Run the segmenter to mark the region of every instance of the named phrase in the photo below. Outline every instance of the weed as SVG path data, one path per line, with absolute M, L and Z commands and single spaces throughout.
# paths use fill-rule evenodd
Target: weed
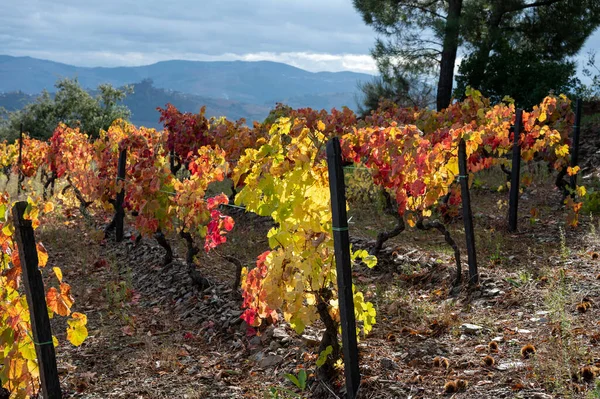
M 600 381 L 597 381 L 595 385 L 593 390 L 589 391 L 586 397 L 588 399 L 600 399 Z
M 280 387 L 270 387 L 268 391 L 265 393 L 264 398 L 267 399 L 279 399 L 298 398 L 302 398 L 300 395 L 287 389 Z
M 285 374 L 285 377 L 291 382 L 298 388 L 301 390 L 305 390 L 307 385 L 307 375 L 305 370 L 301 369 L 298 373 L 298 375 L 296 376 L 290 373 Z
M 532 274 L 527 271 L 520 271 L 517 276 L 517 278 L 507 278 L 504 280 L 508 282 L 512 285 L 517 288 L 519 288 L 527 284 L 532 281 Z
M 589 214 L 600 214 L 600 190 L 591 188 L 585 195 L 583 200 L 582 213 Z
M 105 297 L 111 312 L 119 317 L 124 325 L 134 328 L 134 319 L 128 312 L 131 301 L 132 303 L 134 291 L 132 287 L 132 272 L 129 267 L 122 272 L 120 267 L 115 258 L 110 258 L 106 260 L 110 266 L 111 274 L 110 278 L 106 283 L 104 289 Z
M 570 250 L 567 246 L 566 241 L 566 235 L 564 229 L 561 227 L 559 227 L 560 241 L 560 254 L 563 261 L 567 260 L 570 255 Z
M 595 228 L 593 213 L 590 213 L 590 235 L 595 238 L 596 238 L 596 226 Z
M 547 343 L 553 350 L 546 352 L 543 361 L 535 358 L 534 364 L 535 374 L 548 389 L 558 394 L 571 395 L 574 388 L 570 381 L 573 375 L 578 372 L 578 365 L 584 356 L 572 332 L 572 317 L 567 310 L 573 301 L 574 293 L 564 270 L 562 268 L 553 278 L 545 298 L 545 304 L 549 312 L 549 317 L 554 326 L 553 331 Z

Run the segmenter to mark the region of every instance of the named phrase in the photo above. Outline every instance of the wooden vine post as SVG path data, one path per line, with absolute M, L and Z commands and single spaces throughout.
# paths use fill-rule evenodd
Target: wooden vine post
M 174 175 L 178 172 L 175 169 L 175 154 L 174 149 L 171 149 L 169 153 L 170 170 L 173 175 Z M 169 133 L 172 134 L 174 133 Z
M 463 217 L 466 237 L 466 242 L 468 258 L 469 272 L 469 284 L 474 285 L 478 283 L 479 279 L 476 256 L 474 231 L 473 226 L 473 218 L 470 201 L 469 186 L 469 177 L 467 168 L 466 145 L 464 139 L 461 139 L 459 143 L 458 159 L 461 188 L 461 193 Z
M 22 278 L 29 310 L 34 343 L 38 360 L 42 394 L 45 399 L 60 399 L 62 396 L 57 368 L 56 359 L 46 301 L 44 286 L 41 273 L 38 267 L 38 259 L 35 238 L 31 220 L 26 220 L 24 216 L 28 203 L 24 201 L 20 201 L 13 206 L 12 213 L 15 229 L 15 235 L 22 271 Z
M 518 206 L 520 183 L 520 173 L 521 151 L 519 140 L 520 140 L 522 124 L 522 116 L 523 110 L 517 108 L 514 128 L 513 141 L 513 151 L 511 173 L 511 182 L 509 198 L 509 231 L 513 232 L 517 230 L 518 212 Z
M 116 214 L 115 215 L 116 241 L 121 242 L 124 236 L 124 213 L 123 204 L 125 193 L 126 162 L 127 152 L 126 147 L 120 151 L 118 163 L 117 187 L 121 181 L 121 190 L 117 192 L 115 207 Z
M 576 99 L 575 122 L 573 129 L 573 139 L 571 145 L 571 153 L 570 166 L 573 168 L 578 165 L 579 159 L 578 159 L 580 135 L 580 127 L 582 107 L 582 102 L 581 98 Z M 570 187 L 572 191 L 570 196 L 574 196 L 575 191 L 577 183 L 577 174 L 570 176 Z
M 23 177 L 22 170 L 22 157 L 23 135 L 23 124 L 21 121 L 20 128 L 19 145 L 18 162 L 18 166 L 17 187 L 17 194 L 20 195 L 21 191 L 21 184 L 24 179 Z
M 349 237 L 346 207 L 345 185 L 342 165 L 341 150 L 339 139 L 334 137 L 327 144 L 327 157 L 331 198 L 332 220 L 337 277 L 339 307 L 341 324 L 346 386 L 346 399 L 355 399 L 360 383 L 356 329 L 356 324 L 353 299 L 351 261 Z

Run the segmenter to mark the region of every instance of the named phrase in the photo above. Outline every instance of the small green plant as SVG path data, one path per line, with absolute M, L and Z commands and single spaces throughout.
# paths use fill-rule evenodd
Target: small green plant
M 501 264 L 505 258 L 502 255 L 501 249 L 502 245 L 498 240 L 496 243 L 495 241 L 495 249 L 493 253 L 491 253 L 490 258 L 490 262 L 493 264 Z
M 330 344 L 329 346 L 327 346 L 325 350 L 324 350 L 320 353 L 316 362 L 317 367 L 320 367 L 324 365 L 327 360 L 327 357 L 333 352 L 333 348 Z
M 600 381 L 597 381 L 595 385 L 593 390 L 589 391 L 586 397 L 588 399 L 600 399 Z
M 589 214 L 600 214 L 600 191 L 596 189 L 589 189 L 585 196 L 583 200 L 582 213 Z
M 268 391 L 265 394 L 265 398 L 272 399 L 300 398 L 302 398 L 302 396 L 294 392 L 282 387 L 270 387 Z M 301 369 L 296 376 L 295 374 L 287 373 L 284 376 L 300 390 L 303 391 L 307 388 L 307 374 L 305 370 Z M 327 349 L 331 349 L 330 345 Z M 324 353 L 328 351 L 326 350 Z
M 126 282 L 121 280 L 122 281 L 109 281 L 106 285 L 106 295 L 107 301 L 110 307 L 115 308 L 121 308 L 128 298 L 130 290 Z
M 298 398 L 302 398 L 300 395 L 284 388 L 278 387 L 270 387 L 268 391 L 264 394 L 265 399 L 285 399 L 292 398 L 296 399 Z
M 553 326 L 553 332 L 549 338 L 548 343 L 552 349 L 545 357 L 543 361 L 534 361 L 534 373 L 547 388 L 556 394 L 571 397 L 573 388 L 568 382 L 578 370 L 578 365 L 584 361 L 586 354 L 580 343 L 572 333 L 572 328 L 574 320 L 568 309 L 575 299 L 571 280 L 566 274 L 564 269 L 560 269 L 552 278 L 544 301 L 546 308 L 549 312 L 548 316 Z
M 301 390 L 306 390 L 307 378 L 306 370 L 302 369 L 298 372 L 298 375 L 296 376 L 290 373 L 285 374 L 285 377 L 290 381 L 298 388 Z
M 530 225 L 534 225 L 538 222 L 540 221 L 539 215 L 540 217 L 539 210 L 536 208 L 532 208 L 530 211 L 530 217 L 529 219 Z
M 506 278 L 505 280 L 515 287 L 518 288 L 523 286 L 530 282 L 532 279 L 532 274 L 526 271 L 522 271 L 518 273 L 517 278 Z
M 561 227 L 559 227 L 560 241 L 560 251 L 561 257 L 563 261 L 567 259 L 570 255 L 570 251 L 566 244 L 566 235 L 564 229 Z

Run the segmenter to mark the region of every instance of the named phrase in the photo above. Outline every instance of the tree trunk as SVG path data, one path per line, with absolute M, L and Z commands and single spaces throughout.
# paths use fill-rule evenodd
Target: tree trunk
M 460 27 L 460 19 L 463 0 L 448 0 L 448 11 L 445 29 L 444 30 L 444 38 L 441 61 L 436 102 L 438 111 L 447 107 L 450 103 L 452 95 L 453 79 L 457 52 Z
M 493 10 L 487 24 L 488 32 L 478 49 L 475 52 L 475 67 L 468 84 L 475 89 L 481 90 L 481 86 L 485 76 L 487 67 L 492 49 L 501 32 L 500 25 L 506 12 L 503 2 L 499 2 L 493 6 Z

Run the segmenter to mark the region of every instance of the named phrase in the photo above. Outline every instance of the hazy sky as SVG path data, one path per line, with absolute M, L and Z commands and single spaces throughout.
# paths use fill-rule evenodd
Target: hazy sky
M 142 65 L 169 59 L 208 60 L 267 60 L 280 61 L 312 71 L 328 71 L 351 70 L 359 72 L 376 73 L 376 67 L 369 54 L 375 36 L 371 28 L 365 25 L 349 0 L 172 0 L 0 0 L 0 54 L 24 55 L 82 66 L 105 66 Z M 600 29 L 587 42 L 583 54 L 589 49 L 600 49 Z

